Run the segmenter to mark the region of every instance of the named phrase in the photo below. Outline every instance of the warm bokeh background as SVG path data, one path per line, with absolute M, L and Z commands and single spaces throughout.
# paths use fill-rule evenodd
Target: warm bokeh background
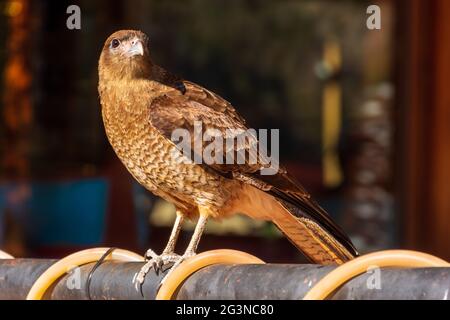
M 253 128 L 280 128 L 281 160 L 342 226 L 362 252 L 391 248 L 412 248 L 450 258 L 450 39 L 450 2 L 446 0 L 321 1 L 210 1 L 206 0 L 148 1 L 143 0 L 119 1 L 74 1 L 0 0 L 0 248 L 17 256 L 59 257 L 82 248 L 107 245 L 126 248 L 143 253 L 148 246 L 159 251 L 165 245 L 174 217 L 172 206 L 152 196 L 133 181 L 108 144 L 103 128 L 97 91 L 97 61 L 104 39 L 114 31 L 124 28 L 141 29 L 149 35 L 154 60 L 171 71 L 211 89 L 233 103 Z M 240 216 L 218 223 L 210 222 L 199 249 L 232 248 L 247 251 L 271 262 L 300 262 L 304 259 L 270 223 L 256 222 Z M 370 31 L 366 26 L 366 8 L 371 4 L 380 5 L 382 14 L 382 29 Z M 81 30 L 68 30 L 66 9 L 72 3 L 81 7 Z M 178 248 L 180 252 L 189 239 L 192 225 L 188 223 Z

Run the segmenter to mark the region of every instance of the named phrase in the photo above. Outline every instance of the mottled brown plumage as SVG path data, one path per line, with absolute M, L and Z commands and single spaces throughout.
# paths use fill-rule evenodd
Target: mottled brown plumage
M 150 191 L 175 205 L 180 216 L 194 217 L 200 215 L 205 223 L 207 217 L 219 218 L 238 213 L 244 213 L 254 218 L 273 221 L 292 242 L 313 261 L 324 264 L 341 263 L 354 257 L 357 253 L 350 241 L 342 231 L 310 197 L 308 193 L 282 167 L 276 175 L 261 175 L 260 171 L 264 158 L 263 154 L 257 154 L 258 164 L 245 163 L 240 165 L 180 163 L 174 160 L 173 153 L 178 151 L 171 139 L 172 130 L 182 128 L 194 133 L 194 122 L 201 120 L 204 130 L 213 128 L 225 134 L 226 129 L 247 129 L 245 122 L 230 104 L 219 96 L 198 85 L 173 75 L 153 63 L 150 56 L 147 36 L 139 31 L 125 30 L 116 32 L 106 40 L 99 62 L 99 88 L 104 124 L 109 141 L 125 166 L 137 181 Z M 251 145 L 257 142 L 256 137 L 251 137 L 236 147 L 252 152 Z M 197 237 L 188 248 L 192 253 L 198 243 Z M 164 252 L 170 254 L 173 249 L 171 244 Z M 174 230 L 176 238 L 179 225 Z M 200 234 L 203 229 L 199 227 Z

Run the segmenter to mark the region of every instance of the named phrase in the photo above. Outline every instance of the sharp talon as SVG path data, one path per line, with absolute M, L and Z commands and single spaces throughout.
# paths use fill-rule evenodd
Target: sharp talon
M 164 264 L 164 260 L 162 259 L 158 259 L 158 262 L 157 260 L 156 264 L 158 268 L 159 269 L 161 270 Z
M 136 290 L 142 293 L 143 295 L 142 289 L 145 279 L 146 276 L 149 271 L 152 267 L 154 262 L 154 259 L 152 258 L 146 262 L 143 266 L 139 272 L 136 276 L 134 280 Z M 146 255 L 145 255 L 147 259 L 147 253 L 149 253 L 149 255 L 154 255 L 154 253 L 147 251 Z
M 135 277 L 133 281 L 135 285 L 136 290 L 140 291 L 143 295 L 143 286 L 145 278 L 149 271 L 153 268 L 157 276 L 161 272 L 165 271 L 163 268 L 165 264 L 171 263 L 175 263 L 170 268 L 168 274 L 170 274 L 171 270 L 178 265 L 188 256 L 184 257 L 174 253 L 164 253 L 158 256 L 153 250 L 149 249 L 145 254 L 146 262 L 138 273 Z M 163 280 L 168 276 L 166 275 Z
M 158 287 L 158 289 L 160 288 L 172 272 L 185 260 L 195 255 L 195 253 L 187 253 L 189 254 L 185 254 L 182 256 L 175 255 L 169 256 L 170 262 L 174 262 L 173 267 L 172 265 L 170 269 L 161 281 Z
M 154 270 L 157 275 L 159 273 L 159 269 L 157 265 L 157 262 L 153 259 L 151 260 L 152 266 L 152 267 Z

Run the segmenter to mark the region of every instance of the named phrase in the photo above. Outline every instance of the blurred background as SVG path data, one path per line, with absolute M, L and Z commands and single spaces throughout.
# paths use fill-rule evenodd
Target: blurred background
M 0 0 L 0 248 L 18 257 L 60 257 L 83 248 L 98 246 L 115 246 L 143 253 L 149 247 L 159 251 L 166 244 L 175 215 L 171 205 L 153 196 L 137 184 L 116 157 L 105 136 L 97 90 L 97 62 L 104 40 L 117 29 L 141 29 L 150 36 L 152 58 L 162 66 L 221 95 L 232 103 L 254 128 L 280 128 L 281 161 L 346 230 L 361 253 L 393 247 L 422 250 L 450 260 L 450 2 L 446 0 L 424 0 L 342 1 L 184 0 L 76 1 Z M 270 223 L 251 221 L 241 215 L 219 222 L 210 222 L 199 251 L 221 248 L 244 250 L 270 262 L 303 262 L 304 258 Z M 369 30 L 366 25 L 368 5 L 381 7 L 381 30 Z M 73 3 L 81 8 L 81 29 L 69 30 L 65 24 L 70 15 L 65 11 Z M 187 222 L 177 249 L 181 253 L 189 240 L 193 225 Z

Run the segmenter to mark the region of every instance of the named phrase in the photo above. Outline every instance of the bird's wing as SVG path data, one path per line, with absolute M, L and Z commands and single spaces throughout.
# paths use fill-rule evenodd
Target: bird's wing
M 184 81 L 185 90 L 183 95 L 178 89 L 169 90 L 152 100 L 149 112 L 151 125 L 159 130 L 166 138 L 171 139 L 173 131 L 180 128 L 190 131 L 191 137 L 195 136 L 194 125 L 196 121 L 201 122 L 204 133 L 209 129 L 217 130 L 225 137 L 230 134 L 228 129 L 247 130 L 244 119 L 238 114 L 231 104 L 219 96 L 196 84 Z M 270 166 L 264 154 L 258 149 L 253 147 L 259 143 L 255 135 L 247 135 L 245 140 L 233 145 L 234 150 L 225 150 L 225 152 L 244 152 L 246 155 L 244 164 L 228 164 L 224 163 L 200 164 L 207 169 L 214 171 L 228 178 L 232 178 L 242 181 L 266 192 L 298 208 L 329 232 L 351 252 L 357 254 L 350 240 L 340 228 L 335 224 L 324 210 L 315 202 L 311 198 L 304 188 L 280 166 L 278 172 L 272 175 L 262 175 L 260 169 Z M 202 151 L 210 142 L 204 142 L 202 138 Z M 256 163 L 249 162 L 250 156 L 256 157 Z M 195 149 L 191 140 L 193 153 Z
M 182 95 L 179 90 L 170 90 L 153 99 L 149 107 L 150 122 L 152 126 L 158 129 L 166 138 L 171 139 L 176 129 L 183 129 L 188 131 L 192 139 L 189 141 L 192 153 L 200 152 L 194 147 L 194 139 L 202 142 L 200 153 L 211 141 L 205 141 L 198 134 L 210 133 L 214 135 L 219 135 L 224 138 L 234 138 L 241 134 L 247 133 L 247 128 L 244 120 L 228 102 L 219 96 L 191 82 L 184 81 L 185 91 Z M 260 170 L 262 162 L 269 162 L 258 151 L 256 147 L 258 142 L 256 135 L 250 133 L 241 137 L 244 139 L 236 139 L 234 145 L 223 144 L 224 152 L 220 156 L 223 163 L 210 163 L 208 167 L 230 178 L 236 173 L 250 173 Z M 226 156 L 228 152 L 245 153 L 244 164 L 226 163 Z M 259 160 L 254 163 L 249 162 L 250 155 Z M 201 131 L 196 131 L 195 126 L 201 123 Z

